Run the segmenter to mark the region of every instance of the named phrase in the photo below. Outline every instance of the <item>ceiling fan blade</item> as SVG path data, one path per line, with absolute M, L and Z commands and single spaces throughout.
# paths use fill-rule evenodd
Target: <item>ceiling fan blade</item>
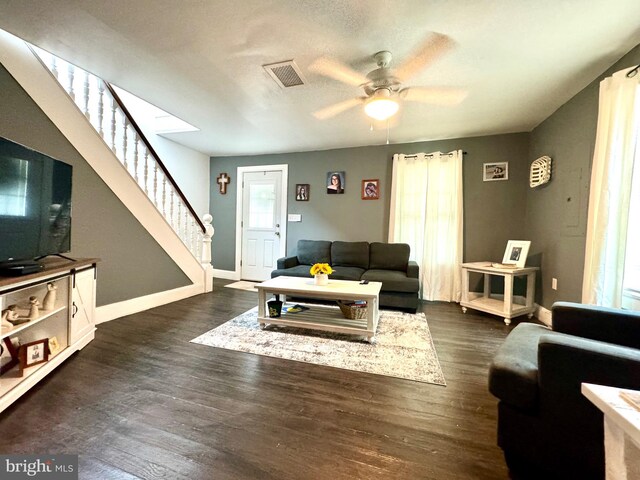
M 364 75 L 356 71 L 336 60 L 326 57 L 321 57 L 315 61 L 309 66 L 309 70 L 334 79 L 347 84 L 357 86 L 361 85 L 369 81 Z
M 405 81 L 433 63 L 453 48 L 457 44 L 451 39 L 445 35 L 437 33 L 431 33 L 417 50 L 413 54 L 412 56 L 396 69 L 394 73 L 396 77 L 403 81 Z
M 468 95 L 468 91 L 464 89 L 452 87 L 412 87 L 403 89 L 399 93 L 400 97 L 403 98 L 407 101 L 413 101 L 437 105 L 450 106 L 456 105 L 462 102 Z
M 363 103 L 363 98 L 358 97 L 334 104 L 317 111 L 313 113 L 313 116 L 320 120 L 324 120 L 335 116 L 347 110 L 359 105 Z

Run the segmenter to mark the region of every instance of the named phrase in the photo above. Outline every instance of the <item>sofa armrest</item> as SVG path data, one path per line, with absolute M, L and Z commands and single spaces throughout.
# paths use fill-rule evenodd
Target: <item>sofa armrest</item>
M 538 348 L 538 381 L 542 396 L 546 392 L 553 392 L 553 396 L 564 396 L 581 397 L 580 388 L 581 383 L 585 382 L 631 389 L 640 389 L 640 350 L 572 336 L 547 334 L 540 337 Z
M 554 331 L 605 342 L 636 348 L 640 348 L 640 312 L 609 308 L 569 302 L 556 302 L 552 307 L 552 327 Z
M 419 278 L 419 265 L 414 261 L 410 261 L 408 262 L 407 273 L 407 277 L 412 278 Z
M 277 269 L 282 269 L 291 268 L 296 266 L 299 265 L 298 259 L 297 256 L 290 256 L 288 257 L 283 257 L 278 259 L 277 262 Z

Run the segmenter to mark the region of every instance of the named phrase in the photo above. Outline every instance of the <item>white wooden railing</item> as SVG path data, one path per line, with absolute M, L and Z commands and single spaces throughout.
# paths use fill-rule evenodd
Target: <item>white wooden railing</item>
M 175 182 L 157 154 L 131 116 L 111 85 L 98 77 L 39 48 L 32 45 L 31 49 L 52 74 L 130 175 L 151 201 L 158 211 L 197 260 L 206 268 L 211 268 L 211 238 L 213 234 L 212 216 L 206 213 L 201 221 Z

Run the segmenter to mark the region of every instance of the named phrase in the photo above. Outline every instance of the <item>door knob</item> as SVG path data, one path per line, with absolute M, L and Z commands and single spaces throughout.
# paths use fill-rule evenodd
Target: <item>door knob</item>
M 275 235 L 280 236 L 280 232 L 275 232 Z

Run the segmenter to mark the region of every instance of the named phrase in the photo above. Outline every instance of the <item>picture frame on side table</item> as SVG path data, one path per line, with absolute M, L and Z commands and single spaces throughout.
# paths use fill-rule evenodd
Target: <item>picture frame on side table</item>
M 492 181 L 497 181 L 508 180 L 508 162 L 497 162 L 493 163 L 483 163 L 483 182 Z
M 24 369 L 49 361 L 49 338 L 39 340 L 21 345 L 19 349 L 19 358 L 21 375 Z
M 509 240 L 503 257 L 502 263 L 506 265 L 514 265 L 518 268 L 522 268 L 525 267 L 527 257 L 531 242 L 532 241 L 513 240 Z
M 380 198 L 379 179 L 362 179 L 361 196 L 362 200 L 376 200 Z

